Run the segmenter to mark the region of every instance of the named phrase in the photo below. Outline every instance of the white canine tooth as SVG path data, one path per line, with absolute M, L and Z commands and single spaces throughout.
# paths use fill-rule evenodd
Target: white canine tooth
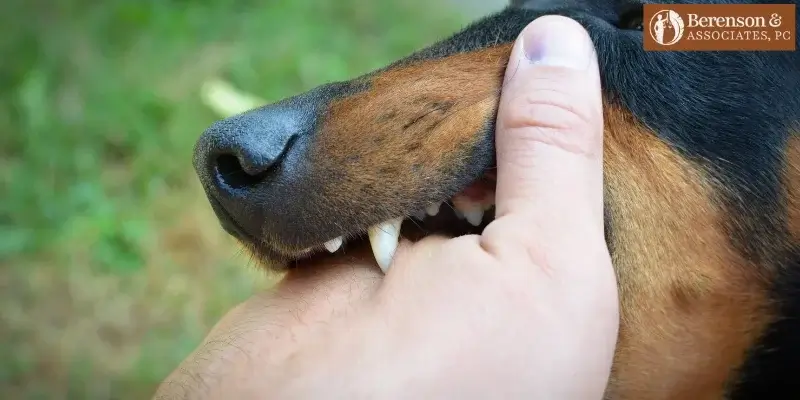
M 368 229 L 368 235 L 373 253 L 379 266 L 384 273 L 388 270 L 390 264 L 397 248 L 400 232 L 402 222 L 403 218 L 396 218 L 376 225 Z
M 483 204 L 462 196 L 458 196 L 453 199 L 454 208 L 455 208 L 457 216 L 462 219 L 466 219 L 472 226 L 479 226 L 482 221 L 485 209 Z
M 430 205 L 426 207 L 426 213 L 431 216 L 434 216 L 438 214 L 440 210 L 441 203 L 439 202 L 440 203 L 435 203 Z
M 454 212 L 456 216 L 460 219 L 465 219 L 465 215 L 457 208 L 454 208 Z
M 479 205 L 479 207 L 471 209 L 472 210 L 464 211 L 463 213 L 466 219 L 471 225 L 476 226 L 480 225 L 482 221 L 484 213 L 483 209 Z
M 331 253 L 335 252 L 340 248 L 343 243 L 343 237 L 340 236 L 325 243 L 324 245 L 327 250 Z
M 459 196 L 452 199 L 454 209 L 459 218 L 464 218 L 464 214 L 475 208 L 475 203 L 465 197 Z

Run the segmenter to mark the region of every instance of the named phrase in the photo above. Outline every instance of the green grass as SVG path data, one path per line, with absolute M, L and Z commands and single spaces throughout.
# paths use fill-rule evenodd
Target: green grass
M 0 392 L 3 398 L 54 398 L 103 399 L 144 398 L 193 349 L 223 312 L 255 291 L 268 286 L 272 278 L 259 270 L 220 229 L 199 188 L 190 165 L 191 149 L 200 132 L 217 117 L 201 103 L 199 93 L 204 80 L 222 78 L 271 102 L 330 81 L 352 78 L 396 59 L 458 29 L 467 20 L 421 0 L 314 0 L 210 1 L 126 0 L 50 2 L 11 0 L 0 14 L 0 90 L 0 289 Z

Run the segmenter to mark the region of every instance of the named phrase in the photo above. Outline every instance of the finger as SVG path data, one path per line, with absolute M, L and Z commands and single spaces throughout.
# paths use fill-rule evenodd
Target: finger
M 387 271 L 384 282 L 390 284 L 397 281 L 403 281 L 414 276 L 426 276 L 431 275 L 420 269 L 430 269 L 430 259 L 441 252 L 443 246 L 451 239 L 447 237 L 439 235 L 430 235 L 418 241 L 414 242 L 407 240 L 401 240 L 396 251 L 393 259 L 391 268 Z
M 498 219 L 511 214 L 545 230 L 557 227 L 566 229 L 575 224 L 585 224 L 588 217 L 602 229 L 602 107 L 598 67 L 593 45 L 586 31 L 576 21 L 560 16 L 545 16 L 536 20 L 523 30 L 512 52 L 498 110 L 496 140 L 498 164 L 496 202 Z

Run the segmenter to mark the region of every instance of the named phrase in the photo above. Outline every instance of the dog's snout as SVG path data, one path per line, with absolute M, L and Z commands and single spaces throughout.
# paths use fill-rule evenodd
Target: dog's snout
M 313 130 L 313 114 L 299 107 L 285 104 L 276 104 L 257 109 L 216 122 L 203 133 L 195 147 L 194 165 L 201 183 L 214 204 L 216 213 L 228 230 L 238 236 L 258 236 L 261 232 L 261 222 L 282 207 L 280 202 L 286 200 L 280 189 L 287 185 L 287 180 L 291 180 L 292 162 L 297 162 L 298 157 L 290 157 L 301 137 L 310 135 Z

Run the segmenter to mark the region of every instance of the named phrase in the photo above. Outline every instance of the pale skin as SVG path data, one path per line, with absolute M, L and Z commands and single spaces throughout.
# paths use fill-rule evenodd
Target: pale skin
M 251 298 L 228 313 L 200 346 L 161 386 L 155 398 L 230 399 L 363 399 L 456 398 L 601 399 L 607 384 L 619 328 L 617 286 L 603 232 L 602 107 L 596 54 L 585 30 L 568 18 L 547 16 L 536 20 L 523 31 L 512 52 L 497 120 L 497 171 L 496 218 L 482 234 L 455 238 L 431 237 L 416 243 L 402 242 L 385 277 L 367 253 L 349 255 L 292 272 L 274 289 Z

